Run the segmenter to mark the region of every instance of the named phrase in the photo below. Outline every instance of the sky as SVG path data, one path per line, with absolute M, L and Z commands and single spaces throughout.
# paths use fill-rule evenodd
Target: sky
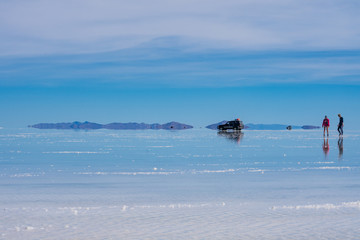
M 336 127 L 338 113 L 342 113 L 346 128 L 359 130 L 360 106 L 360 2 L 356 0 L 301 0 L 231 0 L 227 1 L 197 0 L 114 1 L 78 0 L 65 1 L 37 0 L 0 0 L 0 119 L 0 127 L 22 127 L 41 122 L 59 122 L 88 121 L 101 123 L 128 122 L 165 123 L 173 120 L 201 127 L 224 120 L 240 118 L 246 123 L 276 123 L 296 125 L 321 125 L 324 114 L 330 118 L 332 129 Z

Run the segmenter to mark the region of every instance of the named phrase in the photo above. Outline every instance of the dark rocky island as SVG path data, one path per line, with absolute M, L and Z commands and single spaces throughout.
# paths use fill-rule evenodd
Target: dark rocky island
M 290 125 L 276 124 L 256 124 L 248 123 L 250 124 L 245 124 L 245 125 L 244 129 L 251 130 L 286 130 L 289 126 Z M 291 129 L 306 129 L 304 130 L 313 129 L 317 129 L 321 127 L 317 126 L 305 125 L 303 126 L 291 126 Z M 216 130 L 218 125 L 224 124 L 228 121 L 225 120 L 224 121 L 206 126 L 206 128 Z
M 42 129 L 82 129 L 86 130 L 97 129 L 103 129 L 126 130 L 130 130 L 153 129 L 177 130 L 189 129 L 194 127 L 193 126 L 176 122 L 171 122 L 163 124 L 154 123 L 156 124 L 138 123 L 133 122 L 127 123 L 117 123 L 101 124 L 89 122 L 87 121 L 83 122 L 79 122 L 75 122 L 67 123 L 41 123 L 33 125 L 29 125 L 28 127 Z

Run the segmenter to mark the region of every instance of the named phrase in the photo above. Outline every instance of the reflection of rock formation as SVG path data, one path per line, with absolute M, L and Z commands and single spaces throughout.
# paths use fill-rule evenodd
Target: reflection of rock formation
M 326 139 L 324 138 L 323 144 L 322 148 L 323 146 L 323 151 L 325 155 L 326 158 L 329 152 L 329 145 L 328 138 Z
M 218 134 L 220 136 L 225 137 L 230 140 L 235 142 L 240 143 L 244 135 L 245 134 L 239 131 L 229 132 L 223 131 L 219 131 Z
M 338 142 L 338 146 L 339 152 L 338 159 L 341 160 L 342 160 L 343 154 L 343 138 L 344 137 L 340 136 Z

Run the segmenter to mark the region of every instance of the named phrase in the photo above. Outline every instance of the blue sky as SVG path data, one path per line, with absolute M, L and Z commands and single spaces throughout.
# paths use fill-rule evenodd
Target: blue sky
M 356 120 L 360 118 L 360 30 L 359 1 L 267 1 L 263 0 L 245 1 L 131 1 L 15 1 L 0 2 L 0 109 L 2 113 L 0 127 L 22 127 L 39 122 L 92 121 L 101 123 L 137 121 L 162 123 L 173 120 L 184 122 L 200 127 L 223 120 L 240 117 L 246 122 L 260 123 L 307 124 L 320 125 L 324 114 L 329 115 L 333 127 L 337 121 L 337 113 L 343 113 L 347 129 L 360 129 Z

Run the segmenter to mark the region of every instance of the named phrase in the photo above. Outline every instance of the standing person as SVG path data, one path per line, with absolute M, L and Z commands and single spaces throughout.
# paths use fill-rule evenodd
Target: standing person
M 323 134 L 325 137 L 325 129 L 327 132 L 327 136 L 329 136 L 329 131 L 328 131 L 330 124 L 329 120 L 326 115 L 323 121 L 322 126 L 324 128 L 324 132 Z
M 342 118 L 341 114 L 338 114 L 339 120 L 338 128 L 337 129 L 339 133 L 339 136 L 342 136 L 343 134 L 343 124 L 344 126 L 343 120 L 343 116 Z

